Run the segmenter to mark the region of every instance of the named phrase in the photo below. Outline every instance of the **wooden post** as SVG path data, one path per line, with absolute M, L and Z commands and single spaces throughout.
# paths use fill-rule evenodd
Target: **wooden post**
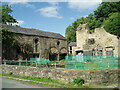
M 19 60 L 19 66 L 21 66 L 21 60 Z
M 59 61 L 60 56 L 58 52 L 57 60 Z
M 37 66 L 37 60 L 36 62 L 36 68 Z
M 55 63 L 55 69 L 56 67 L 56 61 Z
M 26 67 L 27 65 L 27 57 L 26 59 Z

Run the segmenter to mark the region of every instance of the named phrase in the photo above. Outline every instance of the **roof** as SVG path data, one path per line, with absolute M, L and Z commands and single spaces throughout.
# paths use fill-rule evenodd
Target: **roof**
M 76 42 L 71 42 L 70 41 L 69 46 L 76 46 Z
M 0 22 L 0 26 L 2 26 L 4 28 L 8 29 L 9 31 L 21 34 L 29 35 L 33 35 L 46 37 L 59 39 L 66 40 L 66 38 L 60 34 L 59 33 L 55 33 L 43 31 L 35 29 L 24 28 L 22 27 L 16 26 L 12 26 L 4 24 L 1 24 Z

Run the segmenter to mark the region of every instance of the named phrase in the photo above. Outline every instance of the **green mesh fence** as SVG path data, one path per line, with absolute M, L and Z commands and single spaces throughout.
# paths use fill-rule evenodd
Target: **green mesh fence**
M 19 65 L 26 66 L 26 60 L 18 61 L 8 60 L 2 61 L 3 64 L 14 65 Z
M 16 60 L 17 61 L 13 60 L 8 60 L 2 61 L 3 64 L 14 65 L 20 65 L 25 66 L 29 64 L 31 65 L 42 64 L 40 65 L 52 64 L 52 61 L 51 63 L 49 59 L 37 58 L 29 58 L 31 59 L 27 61 L 25 60 L 20 60 L 22 61 Z
M 117 69 L 118 67 L 118 60 L 119 62 L 118 58 L 117 58 L 113 56 L 66 56 L 65 63 L 65 68 L 68 69 L 85 69 L 89 70 L 102 69 Z
M 49 59 L 39 58 L 30 58 L 30 61 L 33 61 L 34 63 L 41 64 L 51 64 L 50 60 Z

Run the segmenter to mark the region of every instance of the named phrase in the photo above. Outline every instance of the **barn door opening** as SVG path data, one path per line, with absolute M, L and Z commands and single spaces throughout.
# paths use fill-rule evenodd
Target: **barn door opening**
M 58 60 L 57 59 L 58 54 L 54 53 L 50 53 L 49 56 L 49 60 L 52 61 Z

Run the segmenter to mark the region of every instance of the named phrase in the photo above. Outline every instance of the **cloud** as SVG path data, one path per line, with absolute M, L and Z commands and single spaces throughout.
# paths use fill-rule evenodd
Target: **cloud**
M 35 6 L 31 4 L 27 3 L 30 1 L 28 0 L 20 0 L 18 1 L 12 1 L 8 2 L 9 5 L 18 4 L 22 4 L 26 6 L 27 7 L 31 8 L 35 8 Z
M 28 0 L 21 0 L 17 1 L 11 0 L 13 1 L 9 1 L 9 4 L 21 4 L 19 3 L 24 4 L 30 1 Z
M 47 2 L 50 4 L 54 6 L 58 5 L 58 2 Z
M 59 7 L 55 6 L 50 6 L 52 7 L 47 7 L 38 9 L 37 11 L 41 13 L 41 15 L 45 16 L 46 17 L 54 17 L 60 19 L 64 18 L 63 17 L 59 15 L 58 11 L 59 9 Z
M 74 0 L 69 0 L 68 3 L 68 7 L 74 9 L 82 10 L 83 9 L 93 9 L 97 7 L 97 5 L 98 5 L 103 1 L 99 0 L 80 0 L 82 1 L 78 0 L 76 0 L 72 1 Z
M 18 25 L 19 26 L 24 24 L 25 22 L 22 20 L 17 20 L 18 23 L 14 23 L 11 25 Z

